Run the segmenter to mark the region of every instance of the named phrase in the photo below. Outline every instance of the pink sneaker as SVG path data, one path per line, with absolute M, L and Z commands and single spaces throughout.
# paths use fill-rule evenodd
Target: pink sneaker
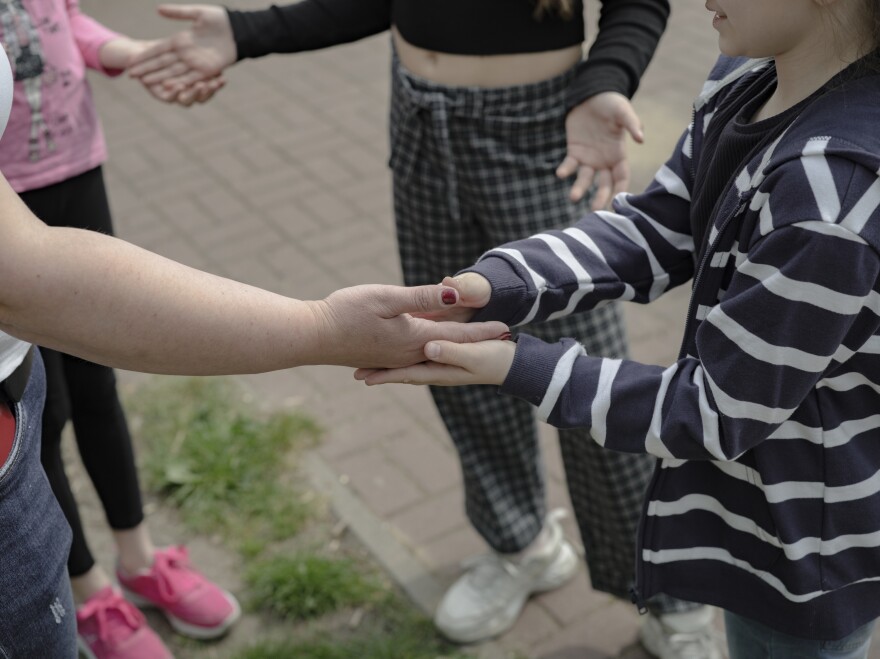
M 224 635 L 240 616 L 241 610 L 235 597 L 211 582 L 189 565 L 187 550 L 180 546 L 156 551 L 153 566 L 136 574 L 126 575 L 118 568 L 117 577 L 124 595 L 132 602 L 139 606 L 159 608 L 176 631 L 185 636 L 197 639 L 212 639 Z
M 163 643 L 148 625 L 142 613 L 126 600 L 112 587 L 108 586 L 89 598 L 76 612 L 78 643 L 81 653 L 88 659 L 173 659 L 171 654 Z

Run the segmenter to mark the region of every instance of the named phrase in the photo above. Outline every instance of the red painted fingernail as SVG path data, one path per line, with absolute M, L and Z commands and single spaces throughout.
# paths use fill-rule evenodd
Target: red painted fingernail
M 457 294 L 455 290 L 451 289 L 444 289 L 441 294 L 441 299 L 443 304 L 450 305 L 454 305 L 457 301 Z
M 511 332 L 506 332 L 504 333 L 498 337 L 498 340 L 507 341 L 507 340 L 511 340 L 512 336 Z

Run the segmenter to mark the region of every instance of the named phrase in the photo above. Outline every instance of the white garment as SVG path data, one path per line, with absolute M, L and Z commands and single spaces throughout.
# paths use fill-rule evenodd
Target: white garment
M 23 360 L 30 345 L 4 333 L 0 332 L 0 381 L 8 377 Z M 12 99 L 13 83 L 11 68 L 4 51 L 0 59 L 0 136 L 4 132 L 10 112 Z
M 7 56 L 0 57 L 0 137 L 3 134 L 10 114 L 12 105 L 13 81 L 11 67 Z

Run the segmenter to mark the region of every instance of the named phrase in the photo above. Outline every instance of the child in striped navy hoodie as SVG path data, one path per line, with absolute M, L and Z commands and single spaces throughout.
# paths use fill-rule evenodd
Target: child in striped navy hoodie
M 544 233 L 491 250 L 467 273 L 446 281 L 457 286 L 466 305 L 457 318 L 496 319 L 515 325 L 567 315 L 614 299 L 648 303 L 673 287 L 694 281 L 680 358 L 668 368 L 590 356 L 572 339 L 549 345 L 531 337 L 469 345 L 432 342 L 426 346 L 427 363 L 401 370 L 357 373 L 366 383 L 499 384 L 502 391 L 534 403 L 545 420 L 559 427 L 588 426 L 595 441 L 612 450 L 650 453 L 661 458 L 648 491 L 637 548 L 636 601 L 660 592 L 725 608 L 731 658 L 866 657 L 874 622 L 880 612 L 880 134 L 877 130 L 880 104 L 880 3 L 876 0 L 708 0 L 724 57 L 720 59 L 694 108 L 693 121 L 644 194 L 617 196 L 612 210 L 591 214 L 569 229 Z

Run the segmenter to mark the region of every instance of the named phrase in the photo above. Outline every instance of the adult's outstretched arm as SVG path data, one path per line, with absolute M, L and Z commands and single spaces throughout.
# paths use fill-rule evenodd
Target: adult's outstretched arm
M 0 179 L 0 330 L 17 337 L 114 367 L 151 372 L 204 375 L 260 372 L 317 363 L 357 366 L 397 366 L 423 361 L 423 344 L 435 338 L 469 341 L 496 337 L 507 329 L 500 323 L 482 325 L 434 322 L 409 316 L 406 312 L 429 311 L 455 299 L 456 292 L 436 285 L 407 289 L 393 286 L 360 286 L 341 290 L 320 301 L 301 301 L 198 271 L 111 237 L 85 230 L 48 227 L 32 215 L 1 176 Z

